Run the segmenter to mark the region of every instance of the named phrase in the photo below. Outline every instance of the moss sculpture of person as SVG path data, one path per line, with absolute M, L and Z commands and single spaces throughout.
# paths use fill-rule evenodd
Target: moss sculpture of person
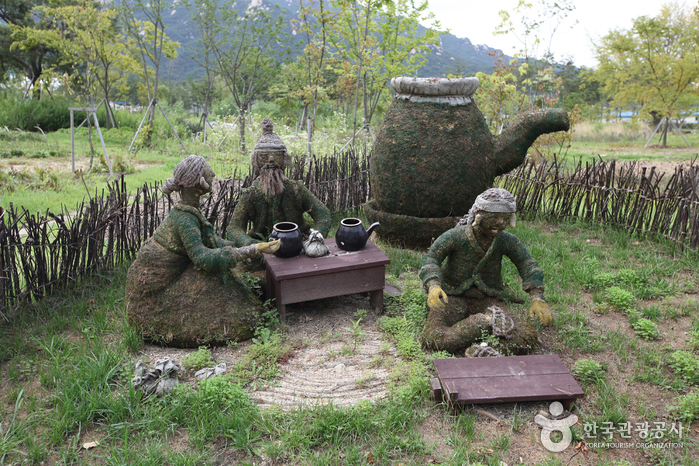
M 173 346 L 194 347 L 205 344 L 221 344 L 231 340 L 241 340 L 250 338 L 263 310 L 262 304 L 238 276 L 229 271 L 239 260 L 259 256 L 261 252 L 272 253 L 279 248 L 279 241 L 260 243 L 238 248 L 216 234 L 212 225 L 199 210 L 200 197 L 210 192 L 214 174 L 205 159 L 196 155 L 189 155 L 176 166 L 173 177 L 168 179 L 162 190 L 166 194 L 179 191 L 180 199 L 152 236 L 141 247 L 127 274 L 126 293 L 127 314 L 131 323 L 138 326 L 146 339 Z
M 514 235 L 504 231 L 508 225 L 515 226 L 516 204 L 514 196 L 504 189 L 491 188 L 479 195 L 467 215 L 453 228 L 445 232 L 436 239 L 421 263 L 419 275 L 428 292 L 428 314 L 423 333 L 423 341 L 430 348 L 456 353 L 468 349 L 466 354 L 478 353 L 478 347 L 471 347 L 487 338 L 495 350 L 501 354 L 525 354 L 531 351 L 537 343 L 537 332 L 534 325 L 508 309 L 506 302 L 525 302 L 505 286 L 501 274 L 502 257 L 506 256 L 514 263 L 522 280 L 522 287 L 531 297 L 530 318 L 538 317 L 543 325 L 548 326 L 552 324 L 552 314 L 544 299 L 544 273 L 519 239 Z M 491 334 L 497 338 L 488 338 Z
M 274 224 L 280 222 L 292 222 L 298 225 L 305 237 L 309 234 L 310 227 L 304 219 L 304 213 L 308 212 L 315 223 L 314 227 L 323 237 L 327 237 L 332 221 L 332 216 L 328 208 L 299 181 L 291 181 L 283 174 L 289 158 L 284 142 L 273 130 L 274 126 L 271 119 L 265 117 L 262 122 L 262 133 L 255 145 L 251 158 L 251 163 L 255 174 L 259 175 L 249 188 L 242 191 L 226 232 L 226 238 L 240 247 L 268 239 Z M 251 222 L 252 228 L 247 230 Z

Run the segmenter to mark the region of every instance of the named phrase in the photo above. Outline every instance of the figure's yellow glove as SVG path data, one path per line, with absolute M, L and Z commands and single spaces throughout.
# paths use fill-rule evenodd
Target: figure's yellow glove
M 263 253 L 272 254 L 280 249 L 280 240 L 273 240 L 275 241 L 257 243 L 258 250 Z
M 444 307 L 444 304 L 448 303 L 447 295 L 442 289 L 441 287 L 437 285 L 430 289 L 428 296 L 427 302 L 429 309 L 440 309 Z
M 550 308 L 546 302 L 542 300 L 533 300 L 529 308 L 529 315 L 533 320 L 535 317 L 538 317 L 542 324 L 547 327 L 553 323 L 553 318 L 552 313 Z

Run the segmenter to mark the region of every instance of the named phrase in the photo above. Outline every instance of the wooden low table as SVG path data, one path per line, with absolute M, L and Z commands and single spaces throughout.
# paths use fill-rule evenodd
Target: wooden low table
M 273 255 L 265 254 L 266 270 L 266 299 L 274 298 L 282 320 L 284 320 L 286 312 L 286 305 L 301 302 L 356 293 L 369 292 L 372 306 L 381 309 L 383 305 L 383 291 L 385 284 L 385 265 L 390 263 L 388 257 L 369 240 L 362 250 L 354 252 L 347 252 L 338 248 L 333 237 L 325 240 L 331 254 L 317 258 L 310 258 L 302 254 L 293 258 L 279 258 Z
M 558 355 L 531 355 L 525 356 L 469 358 L 433 359 L 438 378 L 432 379 L 432 389 L 437 400 L 443 399 L 448 405 L 498 403 L 543 400 L 559 400 L 567 410 L 575 399 L 584 397 L 584 393 Z

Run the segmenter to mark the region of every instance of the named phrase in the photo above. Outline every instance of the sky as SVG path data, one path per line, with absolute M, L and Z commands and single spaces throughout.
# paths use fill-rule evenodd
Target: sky
M 550 43 L 556 61 L 563 61 L 564 57 L 572 56 L 575 66 L 595 67 L 597 63 L 593 54 L 592 40 L 604 36 L 612 29 L 630 29 L 633 19 L 642 16 L 658 16 L 664 0 L 571 0 L 572 5 L 576 7 L 557 29 L 551 42 L 548 39 L 550 27 L 542 26 L 542 43 L 537 56 L 541 56 Z M 451 33 L 460 38 L 468 38 L 473 44 L 485 44 L 492 48 L 501 49 L 506 55 L 512 55 L 523 47 L 514 36 L 494 36 L 493 31 L 501 21 L 498 10 L 513 10 L 519 0 L 429 0 L 429 8 L 435 15 L 435 19 L 440 21 L 442 28 L 449 28 Z M 528 0 L 536 7 L 538 0 Z M 517 25 L 514 13 L 512 19 Z M 693 6 L 696 2 L 687 5 Z

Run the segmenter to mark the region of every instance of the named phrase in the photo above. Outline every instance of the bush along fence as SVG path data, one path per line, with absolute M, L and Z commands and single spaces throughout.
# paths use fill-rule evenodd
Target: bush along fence
M 133 258 L 145 240 L 151 236 L 177 200 L 177 196 L 163 196 L 159 184 L 145 185 L 129 194 L 123 177 L 108 184 L 101 193 L 79 204 L 74 211 L 63 210 L 59 213 L 34 214 L 12 205 L 4 212 L 0 207 L 0 322 L 13 316 L 23 303 L 41 298 L 53 290 L 99 270 L 108 269 Z M 334 212 L 345 212 L 355 209 L 368 200 L 370 195 L 368 157 L 348 151 L 325 158 L 295 158 L 287 168 L 287 176 L 293 179 L 300 179 Z M 202 200 L 201 212 L 221 233 L 225 231 L 242 188 L 249 186 L 252 180 L 251 174 L 235 173 L 232 178 L 216 181 L 210 196 Z
M 640 235 L 660 235 L 695 249 L 699 248 L 699 166 L 693 160 L 688 166 L 678 165 L 673 174 L 659 173 L 654 166 L 649 168 L 637 162 L 628 162 L 618 167 L 616 162 L 594 161 L 568 168 L 557 160 L 538 162 L 528 161 L 516 170 L 500 178 L 499 185 L 508 190 L 517 198 L 518 212 L 562 218 L 581 219 L 602 224 L 617 226 Z

